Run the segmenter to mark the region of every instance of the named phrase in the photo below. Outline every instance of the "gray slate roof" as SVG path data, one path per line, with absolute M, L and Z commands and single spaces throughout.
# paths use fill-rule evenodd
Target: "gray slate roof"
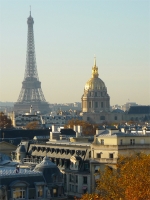
M 116 132 L 111 133 L 110 130 L 107 129 L 101 133 L 95 136 L 98 137 L 141 137 L 148 136 L 143 134 L 144 133 L 132 132 L 126 132 L 128 133 L 122 132 L 117 132 L 117 129 Z

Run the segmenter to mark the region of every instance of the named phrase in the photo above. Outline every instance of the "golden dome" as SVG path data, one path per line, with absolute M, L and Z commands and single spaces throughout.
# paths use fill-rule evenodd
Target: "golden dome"
M 104 82 L 97 76 L 99 76 L 98 71 L 98 67 L 96 65 L 96 58 L 94 58 L 94 66 L 92 68 L 92 78 L 89 79 L 85 85 L 85 90 L 101 90 L 106 89 Z

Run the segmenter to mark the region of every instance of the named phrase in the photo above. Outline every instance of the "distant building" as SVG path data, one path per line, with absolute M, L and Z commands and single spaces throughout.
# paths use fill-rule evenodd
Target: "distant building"
M 134 102 L 128 102 L 122 106 L 122 110 L 124 111 L 128 111 L 132 105 L 132 108 L 134 106 L 138 106 L 138 104 Z
M 94 65 L 92 68 L 92 76 L 87 82 L 85 85 L 84 90 L 84 94 L 83 94 L 81 99 L 82 101 L 82 110 L 83 120 L 86 121 L 93 123 L 97 123 L 98 124 L 108 122 L 114 122 L 123 121 L 123 114 L 119 112 L 113 113 L 110 112 L 110 98 L 107 92 L 107 88 L 105 85 L 105 84 L 99 77 L 98 71 L 98 67 L 96 65 L 96 57 L 94 60 Z
M 143 122 L 150 122 L 150 106 L 131 106 L 127 112 L 125 113 L 125 117 L 126 121 L 130 121 Z
M 81 98 L 82 102 L 82 116 L 84 121 L 88 121 L 88 122 L 97 124 L 114 123 L 122 123 L 126 121 L 147 121 L 145 120 L 150 121 L 150 111 L 149 106 L 139 106 L 135 103 L 134 102 L 130 102 L 126 103 L 123 107 L 116 105 L 110 108 L 110 98 L 107 92 L 107 87 L 106 87 L 104 82 L 99 78 L 98 69 L 96 65 L 96 59 L 94 59 L 94 65 L 92 68 L 92 76 L 87 82 L 85 85 L 84 89 L 84 93 Z
M 63 126 L 69 122 L 67 121 L 74 120 L 72 119 L 77 120 L 82 120 L 82 116 L 76 115 L 69 115 L 65 114 L 67 115 L 42 115 L 41 118 L 41 122 L 43 127 L 48 128 L 53 126 L 51 125 Z
M 27 124 L 31 122 L 36 122 L 34 121 L 38 122 L 38 128 L 42 128 L 41 126 L 41 122 L 40 113 L 37 113 L 36 109 L 35 111 L 34 109 L 31 104 L 30 108 L 30 112 L 27 112 L 23 114 L 15 114 L 15 112 L 13 112 L 13 114 L 11 116 L 14 126 L 15 127 L 23 127 L 25 128 Z

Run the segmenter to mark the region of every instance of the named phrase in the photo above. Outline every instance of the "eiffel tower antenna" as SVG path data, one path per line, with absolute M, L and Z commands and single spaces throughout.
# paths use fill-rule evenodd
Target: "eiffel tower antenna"
M 30 17 L 31 15 L 31 4 L 30 6 Z
M 34 40 L 34 36 L 33 27 L 34 21 L 31 15 L 31 5 L 30 8 L 30 15 L 27 19 L 28 29 L 27 41 L 27 45 L 26 62 L 24 79 L 22 83 L 22 87 L 17 101 L 14 105 L 14 110 L 17 112 L 24 111 L 28 112 L 30 108 L 30 105 L 32 105 L 35 111 L 41 111 L 41 113 L 45 113 L 49 111 L 49 105 L 46 101 L 41 88 L 41 82 L 39 81 L 36 63 L 35 49 Z

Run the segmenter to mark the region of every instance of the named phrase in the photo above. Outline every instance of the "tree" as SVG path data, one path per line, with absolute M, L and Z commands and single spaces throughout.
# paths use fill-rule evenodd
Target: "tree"
M 39 128 L 39 124 L 38 121 L 35 121 L 28 123 L 26 126 L 27 129 L 38 129 Z
M 113 170 L 108 167 L 106 167 L 104 171 L 99 171 L 100 179 L 97 180 L 96 194 L 87 194 L 82 196 L 80 200 L 88 199 L 91 200 L 97 199 L 102 200 L 149 200 L 150 198 L 150 153 L 149 155 L 143 154 L 145 153 L 141 153 L 139 154 L 135 154 L 128 157 L 126 157 L 120 156 L 118 160 L 117 169 Z M 93 195 L 92 197 L 90 196 Z
M 2 112 L 0 112 L 0 128 L 11 128 L 12 127 L 12 123 L 11 119 L 6 116 L 8 115 L 6 115 Z
M 73 119 L 69 121 L 68 122 L 64 127 L 67 128 L 72 128 L 72 130 L 75 124 L 77 126 L 78 125 L 82 126 L 82 131 L 84 135 L 95 135 L 96 131 L 96 128 L 99 126 L 95 124 L 91 124 L 87 122 L 82 120 Z

